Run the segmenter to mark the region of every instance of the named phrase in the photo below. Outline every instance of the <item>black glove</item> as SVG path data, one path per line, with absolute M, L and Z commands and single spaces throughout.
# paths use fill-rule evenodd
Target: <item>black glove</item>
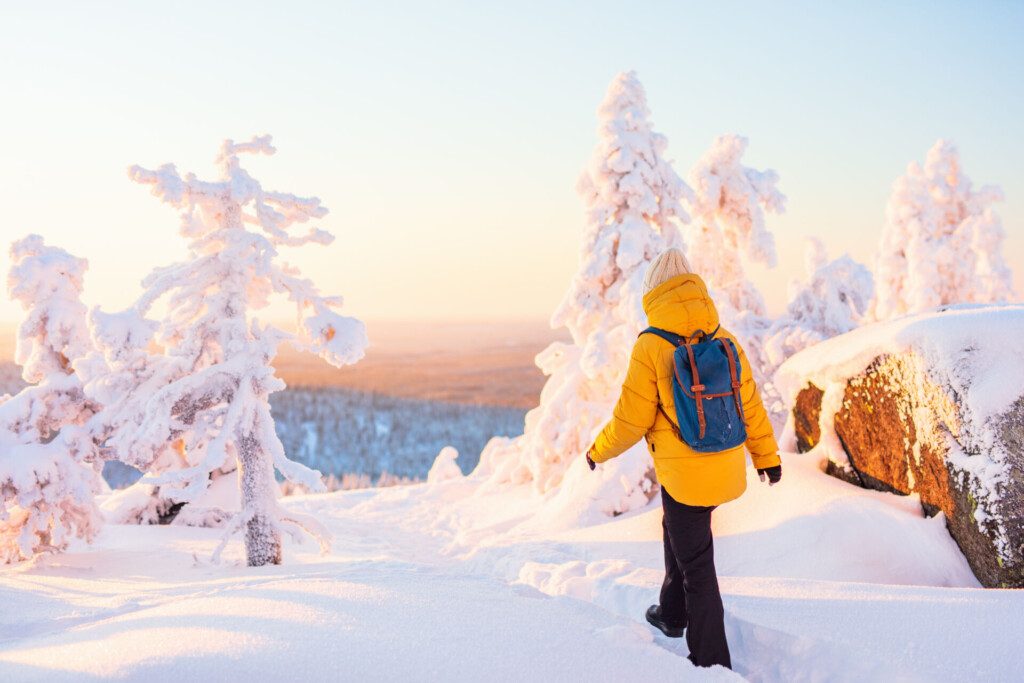
M 592 472 L 596 469 L 596 463 L 592 459 L 590 455 L 590 451 L 588 451 L 586 455 L 586 460 L 589 467 Z
M 766 475 L 770 486 L 771 486 L 780 482 L 782 475 L 782 468 L 780 464 L 775 466 L 761 469 L 757 469 L 758 474 L 761 481 L 764 482 Z

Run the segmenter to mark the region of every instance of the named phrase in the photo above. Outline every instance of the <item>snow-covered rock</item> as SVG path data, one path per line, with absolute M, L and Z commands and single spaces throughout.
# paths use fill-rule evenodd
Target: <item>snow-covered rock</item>
M 962 550 L 979 581 L 988 587 L 1024 587 L 1024 363 L 1024 305 L 960 306 L 867 326 L 816 345 L 792 357 L 781 367 L 778 378 L 793 409 L 791 432 L 800 451 L 816 450 L 826 458 L 826 471 L 864 487 L 918 495 L 927 514 L 945 513 L 949 532 Z

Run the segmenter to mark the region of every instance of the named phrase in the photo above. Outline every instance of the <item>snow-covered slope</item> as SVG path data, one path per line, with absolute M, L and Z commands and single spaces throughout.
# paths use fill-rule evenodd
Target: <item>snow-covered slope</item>
M 552 532 L 534 516 L 539 498 L 526 486 L 487 491 L 472 476 L 433 484 L 288 498 L 287 507 L 318 517 L 335 535 L 333 552 L 321 557 L 312 542 L 288 548 L 284 566 L 246 569 L 240 541 L 232 542 L 220 567 L 205 562 L 219 539 L 215 529 L 107 526 L 96 545 L 0 570 L 0 622 L 0 680 L 121 678 L 155 680 L 210 678 L 394 679 L 435 680 L 700 680 L 733 678 L 726 672 L 694 671 L 685 658 L 685 643 L 655 636 L 642 620 L 645 607 L 656 599 L 662 563 L 660 510 L 656 504 L 598 525 Z M 727 613 L 727 624 L 736 672 L 754 681 L 849 680 L 1013 680 L 1017 667 L 1016 617 L 1024 607 L 1024 592 L 980 589 L 939 519 L 924 519 L 912 500 L 858 489 L 822 475 L 807 456 L 786 455 L 786 479 L 774 488 L 757 486 L 753 472 L 749 493 L 715 513 L 716 549 Z

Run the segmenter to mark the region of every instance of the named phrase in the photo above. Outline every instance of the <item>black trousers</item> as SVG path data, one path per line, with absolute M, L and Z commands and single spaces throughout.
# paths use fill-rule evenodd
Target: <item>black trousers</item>
M 671 625 L 687 626 L 686 635 L 691 661 L 698 666 L 722 665 L 731 669 L 731 660 L 724 628 L 724 611 L 715 568 L 711 527 L 711 513 L 716 508 L 690 506 L 678 502 L 662 487 L 664 544 L 666 572 L 660 596 L 662 618 Z

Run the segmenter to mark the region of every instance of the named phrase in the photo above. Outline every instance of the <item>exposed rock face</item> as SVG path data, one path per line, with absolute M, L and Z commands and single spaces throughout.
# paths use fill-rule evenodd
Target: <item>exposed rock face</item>
M 797 395 L 796 404 L 793 412 L 798 451 L 802 453 L 810 450 L 819 443 L 821 439 L 820 418 L 824 391 L 813 384 L 809 384 Z
M 832 430 L 849 462 L 831 456 L 826 467 L 827 473 L 863 487 L 904 494 L 918 493 L 926 514 L 945 513 L 948 528 L 980 582 L 987 587 L 1024 587 L 1024 397 L 1006 408 L 1006 412 L 993 423 L 975 424 L 976 418 L 959 403 L 962 394 L 956 390 L 963 377 L 943 381 L 922 357 L 911 353 L 880 355 L 863 371 L 830 390 L 843 395 L 830 397 L 820 388 L 809 382 L 797 394 L 793 412 L 798 448 L 803 453 L 820 443 L 824 430 Z M 996 464 L 1002 476 L 995 478 Z

